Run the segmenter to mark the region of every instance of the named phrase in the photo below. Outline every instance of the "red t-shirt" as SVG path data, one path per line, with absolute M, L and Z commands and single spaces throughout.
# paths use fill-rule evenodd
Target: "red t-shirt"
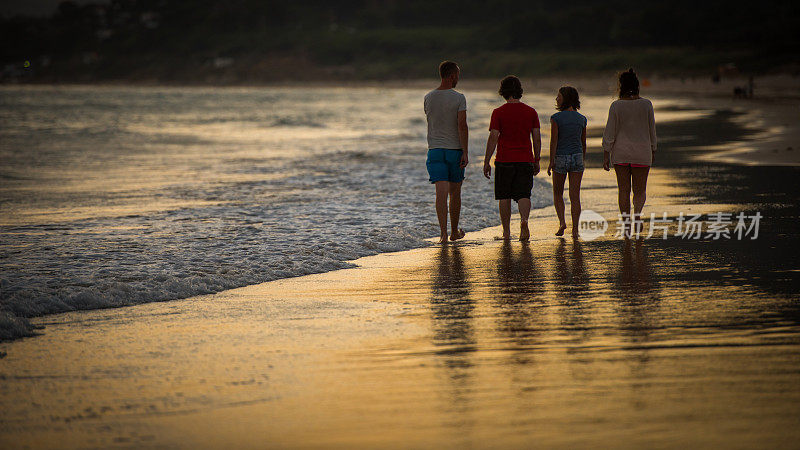
M 494 110 L 492 114 L 489 128 L 500 131 L 495 162 L 534 162 L 532 149 L 531 134 L 534 128 L 540 128 L 538 115 L 535 109 L 521 102 L 514 102 L 505 104 Z

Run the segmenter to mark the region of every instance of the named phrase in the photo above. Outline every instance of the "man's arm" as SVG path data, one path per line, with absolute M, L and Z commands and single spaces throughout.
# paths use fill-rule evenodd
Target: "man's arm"
M 460 166 L 462 168 L 466 167 L 469 161 L 468 158 L 468 128 L 466 114 L 466 110 L 458 111 L 458 127 L 460 144 L 462 149 L 462 154 Z
M 490 160 L 496 148 L 500 133 L 499 130 L 491 129 L 487 143 L 484 161 L 483 173 L 486 178 L 490 178 L 491 170 Z

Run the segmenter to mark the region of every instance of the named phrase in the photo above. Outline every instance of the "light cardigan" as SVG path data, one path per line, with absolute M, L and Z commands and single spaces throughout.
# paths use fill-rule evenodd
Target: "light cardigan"
M 602 144 L 603 150 L 611 154 L 611 164 L 622 164 L 626 163 L 648 165 L 652 165 L 652 154 L 656 149 L 656 133 L 653 107 L 651 102 L 646 99 L 641 98 L 633 100 L 616 100 L 611 104 L 605 129 Z

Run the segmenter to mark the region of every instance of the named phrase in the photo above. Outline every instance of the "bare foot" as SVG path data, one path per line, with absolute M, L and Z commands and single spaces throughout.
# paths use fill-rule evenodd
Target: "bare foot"
M 510 235 L 504 235 L 502 236 L 498 236 L 494 237 L 494 240 L 501 241 L 499 240 L 506 241 L 510 241 Z
M 557 236 L 563 236 L 566 228 L 566 224 L 561 224 L 559 230 L 554 234 Z
M 438 244 L 445 244 L 448 242 L 448 238 L 447 234 L 445 234 L 441 236 L 439 242 L 438 240 Z
M 571 233 L 574 240 L 575 239 L 579 239 L 579 232 L 577 228 L 573 228 Z
M 527 221 L 522 221 L 521 223 L 520 236 L 519 240 L 522 242 L 527 242 L 530 238 L 530 234 Z
M 452 232 L 452 234 L 450 238 L 451 241 L 455 241 L 464 237 L 465 233 L 462 228 L 461 230 L 460 228 L 457 230 Z

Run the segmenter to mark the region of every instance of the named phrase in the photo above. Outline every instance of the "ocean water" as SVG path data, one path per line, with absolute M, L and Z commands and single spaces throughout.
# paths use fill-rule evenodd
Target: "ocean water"
M 24 318 L 73 310 L 103 308 L 183 298 L 276 279 L 345 268 L 356 257 L 429 245 L 424 239 L 438 235 L 433 206 L 433 193 L 425 170 L 426 128 L 422 104 L 424 89 L 396 88 L 218 88 L 5 86 L 0 89 L 0 338 L 12 338 L 32 332 Z M 503 103 L 495 92 L 467 92 L 471 161 L 463 190 L 462 227 L 469 231 L 499 224 L 491 183 L 480 174 L 490 110 Z M 583 98 L 590 126 L 602 126 L 610 98 Z M 545 128 L 552 112 L 553 94 L 528 94 L 524 99 L 538 110 Z M 537 176 L 532 200 L 535 207 L 551 205 L 549 182 Z

